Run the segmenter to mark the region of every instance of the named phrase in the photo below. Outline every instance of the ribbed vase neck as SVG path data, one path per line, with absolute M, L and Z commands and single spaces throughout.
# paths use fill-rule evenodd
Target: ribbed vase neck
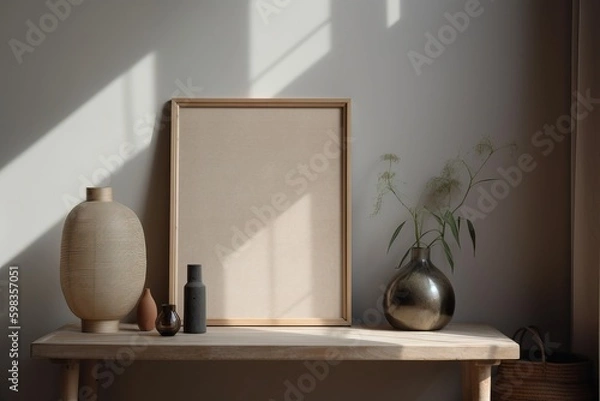
M 112 189 L 111 187 L 87 187 L 86 190 L 86 200 L 91 201 L 110 202 L 113 200 Z
M 428 247 L 414 247 L 412 248 L 411 249 L 411 260 L 414 261 L 420 261 L 429 260 L 430 258 L 430 248 Z

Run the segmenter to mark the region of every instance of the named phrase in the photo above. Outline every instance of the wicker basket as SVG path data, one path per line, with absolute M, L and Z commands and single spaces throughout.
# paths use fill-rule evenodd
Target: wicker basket
M 538 329 L 532 326 L 518 329 L 513 338 L 521 347 L 521 359 L 512 361 L 503 361 L 499 367 L 497 377 L 492 390 L 492 401 L 593 401 L 597 400 L 593 383 L 593 365 L 591 361 L 570 353 L 555 352 L 546 356 L 546 351 Z M 522 343 L 525 334 L 530 334 L 540 354 L 540 358 L 530 359 L 534 352 L 523 349 Z

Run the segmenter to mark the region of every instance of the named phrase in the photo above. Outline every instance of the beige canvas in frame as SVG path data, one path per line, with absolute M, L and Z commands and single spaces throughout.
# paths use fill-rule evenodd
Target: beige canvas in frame
M 351 325 L 350 284 L 351 261 L 350 254 L 349 100 L 345 99 L 173 99 L 172 104 L 172 150 L 170 301 L 184 317 L 183 291 L 188 263 L 200 263 L 203 267 L 203 280 L 207 287 L 207 316 L 209 325 Z

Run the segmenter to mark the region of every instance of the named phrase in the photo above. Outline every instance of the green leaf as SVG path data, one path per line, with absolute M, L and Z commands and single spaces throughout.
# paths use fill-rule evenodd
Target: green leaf
M 501 179 L 497 178 L 489 178 L 485 179 L 481 179 L 476 181 L 472 183 L 472 187 L 476 185 L 478 185 L 487 182 L 491 182 L 498 181 Z
M 405 225 L 406 221 L 404 221 L 397 227 L 392 236 L 388 246 L 387 252 L 389 252 L 390 249 L 393 243 L 399 234 L 404 225 Z
M 453 213 L 448 210 L 444 213 L 444 219 L 448 224 L 450 227 L 452 233 L 460 249 L 461 246 L 460 241 L 459 230 L 456 222 Z
M 442 226 L 444 225 L 442 218 L 435 213 L 430 211 L 431 215 L 435 218 L 439 225 Z
M 458 230 L 460 234 L 461 227 L 462 217 L 459 216 L 457 219 L 458 223 Z
M 441 240 L 446 258 L 448 262 L 450 265 L 452 272 L 454 272 L 454 263 L 452 253 L 450 248 L 444 238 L 441 239 Z
M 466 219 L 471 240 L 473 245 L 473 250 L 475 256 L 476 246 L 476 238 L 475 229 L 471 220 L 470 219 Z
M 403 256 L 398 266 L 396 267 L 398 268 L 402 267 L 406 258 L 407 258 L 412 248 L 413 247 L 409 247 Z

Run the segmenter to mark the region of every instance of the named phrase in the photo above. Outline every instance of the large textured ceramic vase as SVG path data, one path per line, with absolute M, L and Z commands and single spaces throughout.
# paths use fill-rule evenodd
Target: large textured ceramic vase
M 451 284 L 447 277 L 436 267 L 430 262 L 430 248 L 412 248 L 411 253 L 411 258 L 390 281 L 384 293 L 384 312 L 387 320 L 395 328 L 405 330 L 439 330 L 448 324 L 452 318 L 455 307 L 455 295 Z
M 139 220 L 133 211 L 121 204 L 113 201 L 111 187 L 87 188 L 87 199 L 72 210 L 67 217 L 63 228 L 61 248 L 60 273 L 62 291 L 69 307 L 74 314 L 82 320 L 82 332 L 106 333 L 118 331 L 119 320 L 126 316 L 136 305 L 144 287 L 146 272 L 146 246 L 142 227 Z

